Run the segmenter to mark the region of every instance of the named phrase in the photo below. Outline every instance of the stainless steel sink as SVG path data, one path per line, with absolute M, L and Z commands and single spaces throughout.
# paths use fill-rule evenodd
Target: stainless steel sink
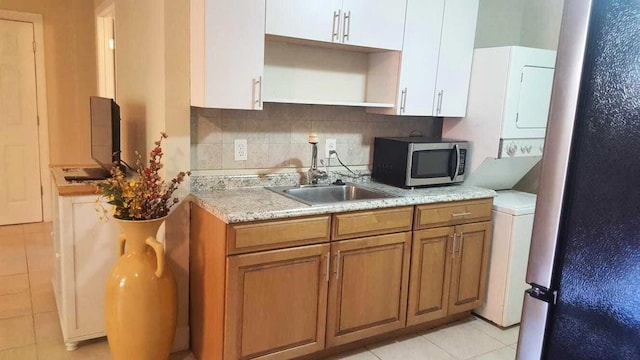
M 267 189 L 301 202 L 311 205 L 332 203 L 348 201 L 367 200 L 390 198 L 394 198 L 396 196 L 354 185 L 355 184 L 347 183 L 343 185 L 305 185 L 298 187 L 291 186 L 285 187 L 267 187 Z

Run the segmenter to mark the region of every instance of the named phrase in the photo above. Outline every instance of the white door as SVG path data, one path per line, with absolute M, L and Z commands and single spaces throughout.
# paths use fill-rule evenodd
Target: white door
M 405 17 L 406 11 L 406 0 L 379 0 L 375 1 L 365 0 L 344 0 L 342 10 L 342 42 L 345 44 L 376 48 L 395 50 L 402 50 Z
M 552 85 L 554 72 L 553 68 L 529 66 L 525 66 L 522 71 L 518 105 L 518 111 L 516 123 L 517 128 L 522 129 L 545 129 L 547 121 L 550 104 Z
M 340 30 L 341 22 L 341 14 L 342 0 L 317 0 L 311 1 L 289 0 L 267 0 L 266 5 L 266 22 L 265 33 L 267 34 L 311 40 L 329 42 L 341 42 L 342 38 Z
M 34 222 L 42 221 L 42 211 L 38 138 L 35 64 L 34 39 L 34 29 L 31 23 L 6 20 L 0 20 L 0 225 Z
M 476 25 L 478 13 L 479 0 L 446 0 L 445 4 L 440 47 L 434 108 L 434 116 L 453 117 L 465 117 L 467 101 L 470 80 L 474 46 Z

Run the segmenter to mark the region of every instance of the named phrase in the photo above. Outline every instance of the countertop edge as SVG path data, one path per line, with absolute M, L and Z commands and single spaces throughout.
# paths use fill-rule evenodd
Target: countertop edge
M 216 205 L 216 201 L 227 201 L 232 202 L 245 200 L 251 197 L 246 195 L 246 189 L 220 190 L 200 193 L 196 192 L 191 192 L 188 197 L 189 201 L 196 204 L 227 224 L 291 218 L 297 217 L 386 208 L 426 204 L 491 198 L 497 195 L 494 190 L 475 187 L 458 186 L 454 189 L 435 188 L 427 190 L 417 190 L 417 194 L 411 194 L 410 190 L 399 189 L 395 191 L 391 189 L 383 189 L 390 193 L 405 193 L 394 198 L 356 201 L 323 205 L 307 205 L 274 193 L 263 188 L 250 188 L 255 195 L 276 200 L 280 206 L 272 210 L 264 210 L 257 206 L 253 210 L 224 209 L 224 205 Z M 245 199 L 233 199 L 242 195 Z M 377 184 L 376 188 L 380 189 L 381 185 Z

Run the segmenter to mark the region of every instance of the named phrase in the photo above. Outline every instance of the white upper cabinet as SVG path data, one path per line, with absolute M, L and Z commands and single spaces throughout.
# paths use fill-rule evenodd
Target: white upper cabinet
M 407 0 L 407 13 L 405 25 L 404 45 L 402 55 L 397 103 L 395 114 L 402 115 L 420 115 L 427 116 L 431 115 L 434 107 L 434 95 L 438 62 L 438 51 L 440 44 L 444 0 Z
M 437 77 L 434 98 L 434 105 L 433 116 L 452 117 L 462 117 L 466 116 L 466 110 L 473 55 L 479 0 L 445 0 L 439 56 L 437 71 Z
M 404 41 L 396 92 L 391 95 L 377 89 L 388 86 L 394 81 L 392 73 L 370 79 L 372 83 L 368 87 L 369 91 L 375 94 L 374 99 L 380 102 L 392 102 L 396 105 L 390 109 L 367 109 L 372 112 L 398 115 L 460 117 L 465 115 L 472 60 L 479 0 L 408 0 L 404 33 Z M 385 62 L 391 59 L 388 54 L 374 54 L 372 63 Z
M 240 0 L 228 1 L 206 0 L 191 0 L 191 105 L 200 107 L 262 110 L 262 82 L 264 63 L 265 0 Z
M 402 50 L 404 28 L 406 9 L 406 0 L 343 0 L 342 9 L 342 42 L 345 44 L 384 49 L 397 50 Z
M 267 0 L 266 15 L 266 24 L 265 31 L 267 34 L 318 41 L 331 42 L 338 38 L 338 33 L 340 29 L 342 0 L 311 1 L 291 0 Z
M 374 2 L 363 0 L 267 0 L 266 21 L 266 34 L 273 35 L 365 47 L 394 50 L 401 50 L 402 46 L 406 5 L 406 0 L 379 0 Z

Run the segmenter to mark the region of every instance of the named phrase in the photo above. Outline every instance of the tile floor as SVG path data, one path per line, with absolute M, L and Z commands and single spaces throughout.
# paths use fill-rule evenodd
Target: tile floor
M 51 237 L 51 222 L 9 226 L 0 226 L 0 360 L 35 360 L 81 359 L 94 360 L 111 359 L 106 338 L 82 342 L 77 351 L 67 352 L 62 339 L 51 281 L 53 270 L 53 251 Z M 473 317 L 468 320 L 413 336 L 371 346 L 333 358 L 332 360 L 446 360 L 462 359 L 493 360 L 514 360 L 518 334 L 518 327 L 502 330 L 481 319 Z M 171 355 L 171 360 L 191 360 L 195 358 L 188 351 Z

